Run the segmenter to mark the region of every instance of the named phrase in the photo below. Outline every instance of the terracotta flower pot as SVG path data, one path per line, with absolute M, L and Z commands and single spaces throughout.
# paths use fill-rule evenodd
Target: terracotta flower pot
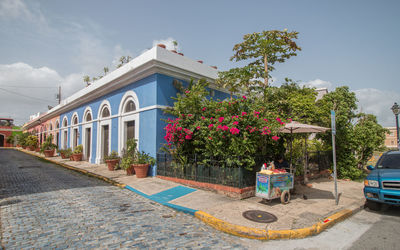
M 40 152 L 40 148 L 36 148 L 35 151 L 36 152 Z
M 35 151 L 35 147 L 33 146 L 28 146 L 28 148 L 27 146 L 28 150 L 33 151 Z
M 52 150 L 44 150 L 44 153 L 45 157 L 53 157 L 54 155 L 55 149 L 50 149 Z
M 82 159 L 83 154 L 81 153 L 77 154 L 73 154 L 71 155 L 74 162 L 75 161 L 81 161 Z
M 28 147 L 26 146 L 22 146 L 23 149 L 26 149 Z
M 148 170 L 149 166 L 149 164 L 132 164 L 131 167 L 132 165 L 135 171 L 137 179 L 138 178 L 143 178 L 147 177 Z
M 119 160 L 120 159 L 109 159 L 111 160 L 106 160 L 106 161 L 108 168 L 109 171 L 114 171 L 116 165 L 118 164 Z
M 163 44 L 157 44 L 157 46 L 165 49 L 167 47 Z
M 127 170 L 126 168 L 126 171 L 127 175 L 131 175 L 135 174 L 135 170 L 132 164 Z
M 62 159 L 67 159 L 68 158 L 65 154 L 60 152 L 60 155 Z

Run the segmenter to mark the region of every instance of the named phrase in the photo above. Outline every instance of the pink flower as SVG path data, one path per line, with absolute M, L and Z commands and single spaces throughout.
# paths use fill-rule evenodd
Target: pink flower
M 185 139 L 188 140 L 192 139 L 192 135 L 190 134 L 189 134 L 185 136 Z
M 206 107 L 204 107 L 203 106 L 202 111 L 206 111 Z
M 213 120 L 215 118 L 211 117 L 210 120 Z
M 222 125 L 218 125 L 217 130 L 217 131 L 221 129 L 222 129 L 223 126 Z
M 276 136 L 272 136 L 271 138 L 276 141 L 280 139 L 280 137 Z
M 264 121 L 267 122 L 268 122 L 268 119 L 264 118 Z
M 225 131 L 229 130 L 229 127 L 225 125 L 223 127 L 222 125 L 222 130 Z
M 247 97 L 246 96 L 242 96 L 243 99 L 247 99 Z
M 203 116 L 200 118 L 203 120 L 206 118 Z
M 192 131 L 188 129 L 184 129 L 185 133 L 188 134 L 192 134 L 193 132 Z
M 211 140 L 212 140 L 212 137 L 207 137 Z
M 191 92 L 187 90 L 186 89 L 185 93 L 188 94 Z
M 182 131 L 182 127 L 178 127 L 177 129 L 178 131 Z
M 209 124 L 208 128 L 211 129 L 213 128 L 211 127 L 215 126 L 213 124 Z
M 218 121 L 221 123 L 223 122 L 224 118 L 225 117 L 219 117 Z
M 234 134 L 239 134 L 240 130 L 238 128 L 232 127 L 230 130 L 231 133 Z
M 200 130 L 200 126 L 197 126 L 196 129 L 199 130 Z
M 278 117 L 275 119 L 280 123 L 282 123 L 281 119 Z
M 233 124 L 234 125 L 238 125 L 240 123 L 238 121 L 234 121 Z
M 191 114 L 186 115 L 189 117 L 190 117 L 194 116 Z
M 248 114 L 246 112 L 242 112 L 242 116 L 244 116 Z
M 255 111 L 254 110 L 254 115 L 259 115 L 260 113 L 261 112 Z
M 286 119 L 290 122 L 292 122 L 292 119 L 290 118 Z

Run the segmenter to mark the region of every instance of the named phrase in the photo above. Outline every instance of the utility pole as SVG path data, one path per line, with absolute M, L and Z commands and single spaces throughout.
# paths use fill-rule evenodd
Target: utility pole
M 58 104 L 62 103 L 61 102 L 61 86 L 59 86 L 58 91 L 59 89 L 57 97 L 58 101 Z

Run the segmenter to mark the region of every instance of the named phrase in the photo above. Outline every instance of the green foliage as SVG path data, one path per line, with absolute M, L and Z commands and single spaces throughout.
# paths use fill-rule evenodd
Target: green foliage
M 46 140 L 43 144 L 42 142 L 41 148 L 41 152 L 44 152 L 44 150 L 51 150 L 56 148 L 58 146 L 52 143 L 53 139 L 53 138 L 51 134 L 46 138 Z
M 249 63 L 243 67 L 235 68 L 219 73 L 219 79 L 216 83 L 228 89 L 233 93 L 239 90 L 243 87 L 248 88 L 260 88 L 264 91 L 268 85 L 269 72 L 275 69 L 273 65 L 278 62 L 282 63 L 291 57 L 297 55 L 296 51 L 302 50 L 301 49 L 294 40 L 298 38 L 298 31 L 288 32 L 286 28 L 284 31 L 274 30 L 250 33 L 243 36 L 243 42 L 237 44 L 233 47 L 234 55 L 229 59 L 232 61 L 245 61 Z M 264 83 L 263 83 L 258 79 L 264 79 Z
M 22 146 L 27 146 L 27 139 L 30 134 L 26 132 L 22 133 L 21 133 L 17 135 L 17 144 L 18 144 Z
M 285 119 L 279 117 L 274 113 L 266 109 L 261 103 L 254 100 L 249 100 L 244 96 L 241 98 L 230 101 L 215 101 L 212 99 L 208 99 L 207 83 L 200 80 L 197 84 L 191 82 L 187 89 L 183 89 L 182 93 L 178 93 L 173 108 L 165 111 L 176 117 L 174 120 L 168 119 L 166 129 L 166 145 L 182 163 L 187 162 L 188 158 L 194 155 L 201 155 L 204 160 L 204 164 L 209 164 L 209 160 L 213 158 L 222 158 L 226 159 L 225 166 L 233 166 L 231 165 L 244 166 L 250 170 L 255 164 L 254 155 L 270 155 L 272 158 L 278 151 L 282 149 L 282 143 L 276 135 L 277 128 L 283 125 Z
M 127 169 L 133 164 L 145 164 L 154 165 L 155 163 L 155 159 L 144 152 L 139 152 L 137 149 L 137 143 L 135 139 L 129 139 L 127 142 L 127 148 L 123 150 L 122 157 L 120 165 L 121 168 L 126 170 Z
M 353 138 L 354 142 L 354 145 L 358 145 L 358 147 L 355 147 L 355 152 L 357 160 L 358 168 L 362 169 L 361 168 L 366 165 L 368 161 L 373 155 L 374 151 L 378 150 L 382 150 L 384 147 L 383 143 L 386 137 L 385 134 L 388 133 L 388 130 L 379 125 L 375 116 L 370 114 L 359 113 L 358 116 L 358 120 L 354 128 L 354 134 Z
M 15 140 L 15 139 L 14 135 L 10 135 L 9 137 L 8 135 L 6 142 L 9 144 L 14 144 Z
M 68 149 L 63 149 L 59 150 L 59 153 L 65 155 L 68 159 L 72 154 L 72 149 L 70 148 L 66 148 Z
M 38 143 L 38 140 L 37 136 L 33 135 L 29 135 L 26 139 L 25 142 L 26 146 L 32 147 L 36 147 Z
M 120 158 L 117 152 L 113 150 L 110 154 L 104 157 L 104 160 L 111 160 L 118 159 Z
M 80 145 L 76 146 L 74 150 L 73 149 L 73 154 L 81 154 L 83 151 L 83 145 Z

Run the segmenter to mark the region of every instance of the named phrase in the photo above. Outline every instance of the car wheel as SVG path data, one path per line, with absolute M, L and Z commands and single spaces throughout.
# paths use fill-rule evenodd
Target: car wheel
M 377 211 L 381 209 L 382 205 L 381 203 L 376 202 L 369 200 L 367 200 L 366 203 L 366 208 L 367 206 L 370 210 Z

